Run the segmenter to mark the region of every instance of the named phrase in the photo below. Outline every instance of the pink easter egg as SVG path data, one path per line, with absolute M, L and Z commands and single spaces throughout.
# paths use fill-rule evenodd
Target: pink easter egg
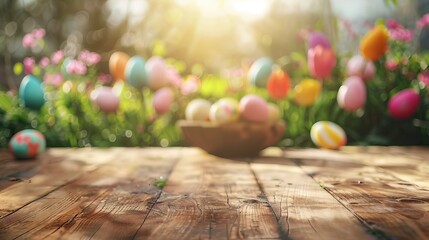
M 347 63 L 347 75 L 350 76 L 357 76 L 361 78 L 366 81 L 371 79 L 374 76 L 376 69 L 373 63 L 373 62 L 365 60 L 362 56 L 358 55 L 354 55 Z
M 112 88 L 108 87 L 99 87 L 91 92 L 91 96 L 90 97 L 93 103 L 94 103 L 98 106 L 100 110 L 106 113 L 110 113 L 115 112 L 118 110 L 120 101 L 119 97 L 113 92 Z
M 162 87 L 166 86 L 169 80 L 169 69 L 164 60 L 160 57 L 155 56 L 149 59 L 148 60 L 145 65 L 146 71 L 148 72 L 149 78 L 149 86 L 152 90 L 156 90 L 161 88 Z
M 339 89 L 337 97 L 337 101 L 340 107 L 348 111 L 355 111 L 364 106 L 366 99 L 366 87 L 362 79 L 356 76 L 352 76 L 347 79 Z
M 245 95 L 241 100 L 239 104 L 239 108 L 240 114 L 242 119 L 251 122 L 255 122 L 259 123 L 268 122 L 269 118 L 269 111 L 267 102 L 262 98 L 258 96 L 254 95 Z
M 397 93 L 389 100 L 388 105 L 388 111 L 393 118 L 401 120 L 410 118 L 411 117 L 415 114 L 420 104 L 420 97 L 418 93 L 414 90 L 412 89 L 406 89 Z
M 170 88 L 164 87 L 155 92 L 152 103 L 155 110 L 158 114 L 163 114 L 169 111 L 173 102 L 174 98 L 174 94 L 173 92 Z

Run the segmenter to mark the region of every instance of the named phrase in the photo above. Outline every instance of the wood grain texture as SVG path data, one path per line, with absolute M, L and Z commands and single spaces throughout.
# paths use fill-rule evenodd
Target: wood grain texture
M 382 239 L 428 239 L 429 233 L 429 178 L 428 148 L 412 147 L 345 147 L 340 152 L 317 149 L 287 149 L 269 148 L 261 157 L 254 159 L 231 159 L 215 157 L 193 148 L 167 148 L 51 149 L 35 161 L 18 161 L 3 158 L 0 162 L 0 239 L 211 239 L 372 239 L 365 229 L 377 230 Z M 162 190 L 153 185 L 160 176 L 168 177 L 167 186 Z M 4 151 L 0 151 L 0 156 L 7 156 Z
M 158 149 L 147 149 L 144 153 L 137 149 L 127 149 L 121 156 L 93 171 L 20 209 L 13 214 L 0 219 L 0 239 L 26 239 L 30 238 L 45 239 L 79 239 L 83 238 L 106 239 L 132 239 L 143 222 L 161 190 L 153 185 L 160 176 L 166 176 L 173 167 L 175 159 L 170 156 L 180 156 L 178 149 L 171 149 L 167 151 Z M 165 158 L 165 152 L 170 153 Z
M 356 217 L 334 198 L 292 161 L 287 159 L 281 158 L 268 157 L 259 159 L 251 165 L 256 175 L 268 198 L 270 204 L 273 208 L 281 227 L 285 230 L 286 236 L 292 239 L 353 239 L 360 240 L 373 238 L 367 233 L 367 229 L 360 223 Z
M 325 150 L 309 150 L 310 154 L 313 151 L 313 159 L 304 158 L 295 156 L 295 162 L 303 168 L 307 174 L 311 176 L 322 185 L 334 196 L 371 228 L 381 230 L 387 235 L 395 239 L 426 239 L 429 235 L 429 191 L 421 188 L 396 176 L 380 167 L 381 160 L 377 159 L 373 156 L 371 160 L 366 159 L 367 155 L 358 153 L 346 154 Z M 408 161 L 402 159 L 403 163 L 413 164 L 413 158 Z M 394 162 L 395 158 L 399 159 L 392 154 L 390 159 Z
M 93 150 L 83 149 L 79 150 L 65 149 L 54 149 L 47 152 L 38 159 L 38 165 L 26 173 L 26 177 L 25 181 L 15 181 L 13 185 L 3 185 L 3 188 L 0 192 L 0 218 L 15 211 L 25 205 L 53 191 L 59 187 L 64 185 L 78 178 L 83 174 L 95 170 L 101 164 L 116 158 L 115 149 L 98 150 L 94 149 Z M 25 167 L 22 171 L 28 171 Z M 5 178 L 3 181 L 11 181 Z
M 138 239 L 276 239 L 280 238 L 275 217 L 265 197 L 261 191 L 247 162 L 224 159 L 204 154 L 199 151 L 194 153 L 188 151 L 176 166 L 160 198 L 155 205 L 136 237 Z

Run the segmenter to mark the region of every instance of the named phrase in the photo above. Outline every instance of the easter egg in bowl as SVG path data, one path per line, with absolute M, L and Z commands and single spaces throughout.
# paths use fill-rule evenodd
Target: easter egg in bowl
M 238 121 L 239 117 L 239 104 L 236 99 L 230 98 L 222 98 L 216 102 L 210 107 L 209 116 L 210 121 L 220 124 L 230 123 Z
M 178 122 L 184 139 L 192 146 L 198 147 L 215 156 L 236 158 L 245 157 L 255 157 L 264 149 L 277 143 L 283 138 L 286 127 L 286 125 L 282 120 L 274 123 L 267 122 L 263 123 L 241 122 L 236 122 L 221 124 L 210 122 L 182 120 Z

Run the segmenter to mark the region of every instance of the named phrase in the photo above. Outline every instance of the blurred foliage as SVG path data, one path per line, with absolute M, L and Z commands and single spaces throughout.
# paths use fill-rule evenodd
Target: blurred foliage
M 135 23 L 130 16 L 114 24 L 108 22 L 109 16 L 115 15 L 115 9 L 107 8 L 108 0 L 81 1 L 63 0 L 18 1 L 6 0 L 0 3 L 0 30 L 1 73 L 4 89 L 0 89 L 0 147 L 5 147 L 14 133 L 27 128 L 39 129 L 45 136 L 49 147 L 169 146 L 185 145 L 175 122 L 184 118 L 184 108 L 191 99 L 202 97 L 213 102 L 225 96 L 239 99 L 246 94 L 255 93 L 278 105 L 288 126 L 278 146 L 313 146 L 309 132 L 315 122 L 323 120 L 333 121 L 345 129 L 350 144 L 403 145 L 429 144 L 427 121 L 429 117 L 427 88 L 418 82 L 416 74 L 428 68 L 429 54 L 415 54 L 400 43 L 393 44 L 388 56 L 376 62 L 377 74 L 367 85 L 368 97 L 365 107 L 355 112 L 347 112 L 339 107 L 336 100 L 338 89 L 345 78 L 345 66 L 350 54 L 337 55 L 337 64 L 330 78 L 323 82 L 323 90 L 315 103 L 308 107 L 299 106 L 293 100 L 293 91 L 283 100 L 272 99 L 265 89 L 254 88 L 247 83 L 246 72 L 252 60 L 259 56 L 271 56 L 280 68 L 290 75 L 293 86 L 310 75 L 307 65 L 306 44 L 297 34 L 301 28 L 319 29 L 335 37 L 334 19 L 330 13 L 285 13 L 280 1 L 274 1 L 268 11 L 269 18 L 261 18 L 248 25 L 252 32 L 249 38 L 254 39 L 258 47 L 254 49 L 244 49 L 234 40 L 243 38 L 241 24 L 226 26 L 220 23 L 245 21 L 231 15 L 211 21 L 212 27 L 222 27 L 223 31 L 214 35 L 198 35 L 198 31 L 207 26 L 199 25 L 199 11 L 195 5 L 181 5 L 172 0 L 148 1 L 142 17 Z M 100 111 L 90 100 L 90 91 L 101 85 L 95 72 L 81 78 L 68 77 L 61 87 L 46 86 L 46 104 L 38 111 L 26 109 L 19 100 L 16 91 L 23 74 L 13 76 L 14 64 L 29 54 L 37 59 L 50 55 L 56 49 L 64 49 L 67 55 L 74 57 L 84 48 L 100 53 L 102 60 L 94 71 L 107 72 L 107 63 L 112 51 L 121 50 L 131 55 L 137 54 L 144 57 L 161 56 L 183 76 L 190 74 L 198 76 L 202 81 L 198 91 L 184 96 L 178 88 L 174 88 L 175 99 L 170 112 L 159 116 L 151 105 L 154 92 L 148 89 L 138 90 L 124 84 L 116 84 L 113 88 L 121 88 L 119 112 L 107 114 Z M 391 118 L 386 109 L 388 99 L 399 91 L 410 86 L 419 91 L 423 102 L 414 119 L 399 121 Z M 47 28 L 46 45 L 39 51 L 30 51 L 20 46 L 22 35 L 38 27 Z M 408 62 L 392 72 L 385 69 L 387 58 L 404 59 Z M 241 74 L 233 76 L 211 73 L 226 70 L 226 66 L 235 66 Z M 314 1 L 323 5 L 330 1 Z M 133 8 L 128 0 L 127 9 Z M 43 70 L 38 77 L 43 78 Z

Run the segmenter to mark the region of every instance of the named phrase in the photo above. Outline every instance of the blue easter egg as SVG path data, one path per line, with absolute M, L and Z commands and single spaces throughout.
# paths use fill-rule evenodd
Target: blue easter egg
M 258 87 L 266 88 L 267 82 L 269 78 L 272 73 L 273 61 L 269 58 L 265 57 L 259 59 L 253 63 L 249 70 L 248 75 L 248 79 L 250 83 Z
M 35 158 L 43 152 L 46 148 L 46 142 L 45 138 L 39 131 L 31 129 L 26 129 L 14 134 L 9 143 L 9 149 L 12 155 L 13 155 L 18 159 L 31 159 Z
M 20 85 L 19 90 L 19 97 L 26 107 L 33 109 L 38 110 L 42 107 L 45 102 L 44 93 L 43 87 L 40 80 L 34 76 L 32 75 L 28 75 L 23 78 L 23 79 Z
M 125 72 L 125 76 L 128 83 L 132 86 L 139 89 L 144 87 L 148 85 L 149 79 L 148 80 L 148 75 L 145 68 L 145 62 L 141 57 L 137 56 L 132 56 L 128 61 L 126 65 Z

